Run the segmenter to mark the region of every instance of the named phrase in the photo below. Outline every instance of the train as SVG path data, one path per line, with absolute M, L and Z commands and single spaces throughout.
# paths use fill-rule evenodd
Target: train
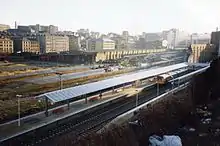
M 154 81 L 159 84 L 162 85 L 166 84 L 167 83 L 171 80 L 175 78 L 183 75 L 188 72 L 189 72 L 189 70 L 185 68 L 184 69 L 180 69 L 170 72 L 158 75 L 159 76 L 156 76 Z

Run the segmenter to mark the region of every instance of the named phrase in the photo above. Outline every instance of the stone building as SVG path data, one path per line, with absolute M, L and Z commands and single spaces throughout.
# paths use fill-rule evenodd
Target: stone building
M 13 42 L 14 41 L 9 38 L 5 37 L 0 37 L 0 53 L 3 53 L 10 54 L 14 52 Z
M 57 53 L 62 52 L 69 51 L 69 37 L 64 35 L 58 35 L 46 33 L 42 34 L 39 34 L 37 37 L 37 38 L 40 43 L 40 49 L 41 53 L 48 53 L 55 52 Z

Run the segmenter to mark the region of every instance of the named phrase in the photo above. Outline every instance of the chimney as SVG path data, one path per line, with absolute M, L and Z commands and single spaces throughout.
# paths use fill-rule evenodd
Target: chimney
M 17 29 L 17 22 L 15 20 L 15 29 Z

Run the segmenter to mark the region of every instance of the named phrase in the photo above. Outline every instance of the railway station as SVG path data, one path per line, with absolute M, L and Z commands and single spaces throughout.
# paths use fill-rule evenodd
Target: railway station
M 73 87 L 55 91 L 46 93 L 39 96 L 36 98 L 45 100 L 47 102 L 46 111 L 30 116 L 26 120 L 25 116 L 22 120 L 23 122 L 30 121 L 38 119 L 39 121 L 34 122 L 30 123 L 26 123 L 26 127 L 21 126 L 20 129 L 15 129 L 14 133 L 13 131 L 8 132 L 6 131 L 5 135 L 0 141 L 7 141 L 7 139 L 15 138 L 30 132 L 35 131 L 42 128 L 54 126 L 58 123 L 70 119 L 75 115 L 80 116 L 80 113 L 86 113 L 86 111 L 91 111 L 91 109 L 99 108 L 105 105 L 109 104 L 126 96 L 125 92 L 133 91 L 136 95 L 137 88 L 146 88 L 147 86 L 151 86 L 152 82 L 151 83 L 149 79 L 153 78 L 159 75 L 169 74 L 173 76 L 173 79 L 182 76 L 195 72 L 191 66 L 194 64 L 182 63 L 164 67 L 160 67 L 152 69 L 144 70 L 139 71 L 118 76 L 112 78 Z M 53 111 L 61 107 L 67 109 L 63 112 L 61 114 L 53 115 Z M 92 97 L 98 97 L 99 99 L 94 102 L 90 102 Z M 122 93 L 118 93 L 114 91 L 124 90 L 126 91 Z M 16 121 L 10 124 L 13 126 L 11 127 L 16 126 Z M 205 67 L 203 66 L 197 65 L 197 69 Z M 164 88 L 163 93 L 166 92 Z M 52 105 L 58 105 L 56 107 Z M 1 124 L 0 129 L 1 131 Z
M 75 100 L 85 99 L 85 103 L 89 102 L 88 101 L 88 97 L 89 97 L 98 93 L 100 96 L 104 92 L 112 90 L 113 93 L 116 89 L 120 88 L 124 89 L 125 87 L 130 86 L 136 86 L 144 84 L 146 79 L 165 73 L 181 69 L 182 72 L 186 72 L 188 69 L 187 70 L 188 64 L 186 63 L 182 63 L 174 65 L 153 69 L 144 71 L 135 72 L 137 73 L 132 73 L 113 78 L 100 81 L 86 84 L 60 90 L 50 92 L 39 96 L 39 98 L 45 98 L 46 104 L 47 105 L 48 105 L 48 101 L 55 103 L 62 102 L 66 102 L 69 108 L 69 106 L 70 102 L 77 101 Z M 48 108 L 46 108 L 46 115 L 48 115 Z

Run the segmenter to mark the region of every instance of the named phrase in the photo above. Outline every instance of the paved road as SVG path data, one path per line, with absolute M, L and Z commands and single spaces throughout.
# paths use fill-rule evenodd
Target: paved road
M 105 73 L 104 69 L 95 69 L 97 70 L 92 70 L 81 72 L 66 74 L 62 75 L 61 77 L 62 81 L 69 80 L 73 79 L 78 78 L 84 77 L 92 75 L 101 74 Z M 56 76 L 50 76 L 37 78 L 31 79 L 25 79 L 24 82 L 39 84 L 43 84 L 56 82 L 60 81 L 60 79 L 58 75 Z
M 11 79 L 15 78 L 24 77 L 35 75 L 45 74 L 54 73 L 61 71 L 66 71 L 78 69 L 89 68 L 88 66 L 76 66 L 74 67 L 63 67 L 51 69 L 46 69 L 40 70 L 33 72 L 22 74 L 8 76 L 4 76 L 0 77 L 0 81 L 2 79 L 6 80 L 4 79 Z
M 7 67 L 9 66 L 3 66 L 1 67 L 1 71 L 11 71 L 24 70 L 37 68 L 39 67 L 33 66 L 25 66 L 27 65 L 22 66 L 21 64 L 21 66 L 17 65 L 16 67 L 16 64 L 12 64 L 14 65 L 12 66 Z
M 92 75 L 103 74 L 105 73 L 104 69 L 97 69 L 95 70 L 91 70 L 82 72 L 66 74 L 62 75 L 62 81 L 74 79 L 82 77 L 84 77 Z M 60 81 L 60 79 L 58 75 L 56 76 L 50 76 L 37 78 L 31 79 L 25 79 L 24 82 L 32 83 L 42 85 L 42 84 L 58 82 Z M 165 63 L 163 62 L 156 62 L 150 66 L 142 68 L 130 67 L 132 68 L 128 68 L 126 69 L 130 69 L 135 71 L 130 73 L 138 72 L 144 71 L 159 67 L 163 66 L 165 65 L 160 65 L 161 63 Z M 58 70 L 55 72 L 60 71 L 62 70 Z M 118 75 L 116 76 L 120 76 L 122 75 Z M 107 78 L 111 78 L 113 77 L 109 77 Z M 131 74 L 129 73 L 127 73 L 127 74 Z M 126 74 L 121 74 L 124 75 Z
M 8 79 L 12 79 L 22 77 L 27 77 L 28 76 L 40 74 L 53 73 L 54 71 L 50 69 L 46 69 L 38 71 L 28 73 L 15 75 L 5 76 L 1 76 L 0 79 L 5 79 L 3 80 Z

